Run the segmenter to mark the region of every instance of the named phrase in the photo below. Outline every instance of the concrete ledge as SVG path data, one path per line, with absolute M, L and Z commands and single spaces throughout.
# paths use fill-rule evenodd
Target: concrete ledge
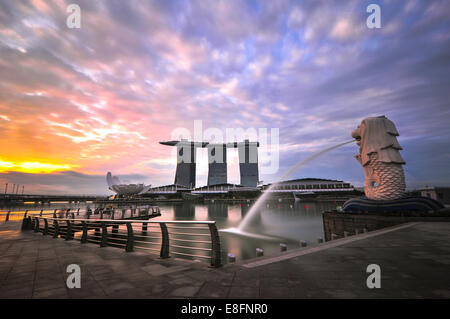
M 385 234 L 391 232 L 411 227 L 416 225 L 420 223 L 407 223 L 399 226 L 389 227 L 384 229 L 361 234 L 344 238 L 338 239 L 331 241 L 309 248 L 299 249 L 272 257 L 268 258 L 261 258 L 253 259 L 242 265 L 242 267 L 249 268 L 253 268 L 289 259 L 317 252 L 336 247 L 341 246 L 353 242 Z
M 336 234 L 338 238 L 344 237 L 345 232 L 351 235 L 363 232 L 365 230 L 372 231 L 405 223 L 418 222 L 450 222 L 450 210 L 444 209 L 435 213 L 420 212 L 416 213 L 410 212 L 388 212 L 384 213 L 354 212 L 338 212 L 336 211 L 323 213 L 323 223 L 325 239 L 327 241 L 332 240 L 332 234 Z

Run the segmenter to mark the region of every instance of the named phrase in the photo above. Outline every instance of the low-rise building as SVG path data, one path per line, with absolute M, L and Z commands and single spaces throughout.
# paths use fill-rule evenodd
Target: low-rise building
M 424 197 L 428 197 L 438 201 L 444 204 L 445 205 L 450 205 L 450 187 L 426 187 L 422 189 L 420 189 L 420 195 Z
M 354 188 L 350 183 L 338 180 L 311 178 L 301 178 L 303 179 L 298 179 L 283 181 L 277 183 L 273 185 L 271 184 L 263 185 L 261 188 L 263 192 L 269 191 L 275 196 L 281 196 L 281 194 L 293 194 L 295 198 L 299 199 L 328 198 L 336 198 L 340 197 L 347 198 L 362 195 L 362 192 Z

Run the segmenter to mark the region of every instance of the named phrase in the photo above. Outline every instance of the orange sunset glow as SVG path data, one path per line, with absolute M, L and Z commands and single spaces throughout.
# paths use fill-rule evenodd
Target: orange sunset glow
M 48 173 L 56 171 L 70 170 L 75 166 L 64 164 L 66 165 L 34 162 L 26 162 L 18 163 L 6 162 L 0 161 L 0 172 L 15 171 L 19 172 L 32 173 Z

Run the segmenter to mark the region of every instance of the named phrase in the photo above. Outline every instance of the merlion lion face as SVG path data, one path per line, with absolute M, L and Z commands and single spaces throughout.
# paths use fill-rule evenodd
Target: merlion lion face
M 368 198 L 378 200 L 388 200 L 400 198 L 405 194 L 405 180 L 402 165 L 406 164 L 398 151 L 402 149 L 397 140 L 398 132 L 393 122 L 392 122 L 384 116 L 372 117 L 364 119 L 361 123 L 351 134 L 360 148 L 360 153 L 354 156 L 363 167 L 365 175 L 365 193 Z
M 358 146 L 362 145 L 361 144 L 361 125 L 357 125 L 359 126 L 353 131 L 352 130 L 351 137 L 355 139 Z
M 360 164 L 363 165 L 362 163 L 362 159 L 361 154 L 362 153 L 361 148 L 361 140 L 362 130 L 361 126 L 364 124 L 362 122 L 360 126 L 359 124 L 356 129 L 352 131 L 351 136 L 356 140 L 356 144 L 360 147 L 360 154 L 355 155 L 355 157 Z

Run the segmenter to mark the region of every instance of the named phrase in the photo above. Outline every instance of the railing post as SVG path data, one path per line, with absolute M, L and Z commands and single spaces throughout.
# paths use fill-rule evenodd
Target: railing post
M 148 227 L 148 223 L 142 223 L 142 233 L 145 234 L 147 233 Z
M 29 223 L 28 223 L 29 221 L 27 217 L 27 211 L 26 211 L 23 218 L 21 230 L 28 230 L 29 228 Z
M 57 218 L 56 213 L 57 209 L 54 209 L 53 216 L 53 218 Z
M 103 209 L 101 209 L 100 212 L 100 219 L 103 219 Z
M 114 220 L 115 211 L 116 210 L 112 209 L 111 214 L 111 219 Z
M 88 230 L 87 225 L 85 221 L 80 222 L 82 223 L 82 234 L 80 242 L 83 243 L 87 243 L 87 234 Z
M 75 214 L 73 211 L 71 214 L 72 219 L 75 219 Z
M 121 219 L 124 219 L 125 215 L 125 209 L 122 209 L 122 214 Z
M 107 246 L 107 228 L 106 224 L 102 222 L 101 225 L 102 230 L 101 237 L 100 247 L 103 247 Z
M 208 224 L 209 230 L 210 230 L 212 250 L 211 255 L 211 266 L 216 268 L 221 266 L 221 256 L 220 239 L 218 231 L 215 223 L 210 223 L 212 224 Z
M 9 221 L 10 211 L 8 211 L 5 219 L 5 222 Z
M 43 235 L 47 235 L 48 233 L 48 223 L 47 218 L 44 218 L 44 228 Z
M 37 217 L 35 217 L 35 225 L 34 232 L 39 232 L 39 226 L 40 228 L 39 223 L 39 218 Z
M 59 234 L 59 227 L 58 220 L 56 219 L 53 220 L 54 226 L 54 231 L 53 238 L 57 238 Z
M 127 222 L 126 224 L 127 228 L 127 239 L 126 248 L 126 252 L 132 252 L 134 249 L 134 238 L 133 229 L 131 223 Z
M 71 223 L 69 219 L 66 220 L 67 225 L 66 236 L 65 235 L 65 240 L 69 240 L 73 239 L 72 223 Z
M 119 225 L 120 224 L 116 224 L 112 225 L 112 233 L 118 233 Z
M 160 255 L 161 258 L 169 258 L 169 236 L 168 229 L 165 223 L 160 223 L 161 232 L 162 236 L 161 248 Z

